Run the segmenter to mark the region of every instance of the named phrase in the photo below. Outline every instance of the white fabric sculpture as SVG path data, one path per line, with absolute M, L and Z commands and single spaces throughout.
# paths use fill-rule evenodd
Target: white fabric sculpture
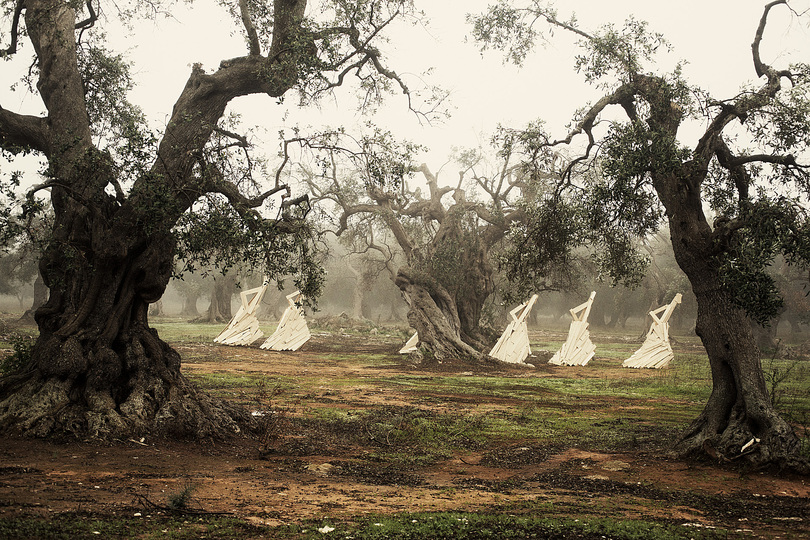
M 567 338 L 560 350 L 549 360 L 549 364 L 573 366 L 584 366 L 592 359 L 595 353 L 595 347 L 589 337 L 589 325 L 587 321 L 596 292 L 593 291 L 586 302 L 570 310 L 572 320 Z
M 506 328 L 504 332 L 490 352 L 490 356 L 509 363 L 524 363 L 525 359 L 531 354 L 526 320 L 539 295 L 535 294 L 530 300 L 518 306 L 509 313 L 512 319 Z
M 417 350 L 418 340 L 418 332 L 415 332 L 412 336 L 399 351 L 399 354 L 407 354 L 413 352 Z
M 623 362 L 622 367 L 639 368 L 650 368 L 657 369 L 666 367 L 674 357 L 669 340 L 668 332 L 669 326 L 668 322 L 676 306 L 681 303 L 682 296 L 679 292 L 670 303 L 648 313 L 652 318 L 652 322 L 646 338 L 641 347 L 629 358 Z
M 296 302 L 300 302 L 304 297 L 298 290 L 286 297 L 289 305 L 283 314 L 275 331 L 261 346 L 262 349 L 269 349 L 279 351 L 285 350 L 296 351 L 307 341 L 311 338 L 311 334 L 308 328 L 304 314 L 303 309 L 296 305 Z
M 237 312 L 226 327 L 214 340 L 214 342 L 226 345 L 249 345 L 263 336 L 263 332 L 259 328 L 259 322 L 256 317 L 255 314 L 267 289 L 269 283 L 266 279 L 261 286 L 240 292 L 241 305 Z M 248 300 L 248 298 L 252 293 L 253 297 Z

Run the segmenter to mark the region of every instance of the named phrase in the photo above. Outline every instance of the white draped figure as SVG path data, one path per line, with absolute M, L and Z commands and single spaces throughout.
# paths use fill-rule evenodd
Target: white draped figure
M 566 341 L 558 352 L 549 360 L 549 364 L 573 366 L 584 366 L 592 359 L 595 353 L 595 347 L 589 337 L 589 325 L 587 321 L 596 292 L 593 291 L 586 302 L 574 308 L 569 311 L 573 319 L 571 323 Z
M 418 340 L 418 332 L 415 332 L 411 337 L 399 351 L 400 354 L 407 354 L 413 352 L 417 350 Z
M 283 314 L 275 331 L 261 346 L 262 349 L 269 349 L 279 351 L 285 350 L 296 351 L 311 337 L 302 308 L 296 305 L 296 301 L 300 303 L 304 296 L 298 291 L 286 296 L 289 305 Z
M 530 300 L 518 306 L 509 313 L 512 319 L 499 339 L 489 354 L 493 357 L 505 362 L 512 363 L 524 363 L 525 359 L 531 354 L 526 320 L 532 308 L 538 297 L 535 293 Z
M 676 306 L 681 303 L 682 296 L 679 292 L 670 303 L 648 313 L 652 318 L 652 322 L 646 338 L 641 347 L 629 358 L 623 362 L 622 367 L 639 368 L 651 368 L 655 369 L 665 367 L 670 363 L 674 356 L 669 340 L 668 330 L 669 326 L 668 322 Z
M 266 278 L 261 286 L 240 292 L 241 303 L 240 307 L 225 329 L 215 338 L 213 342 L 229 345 L 249 345 L 263 336 L 263 332 L 259 329 L 259 322 L 255 315 L 269 284 Z M 252 298 L 248 299 L 251 294 Z

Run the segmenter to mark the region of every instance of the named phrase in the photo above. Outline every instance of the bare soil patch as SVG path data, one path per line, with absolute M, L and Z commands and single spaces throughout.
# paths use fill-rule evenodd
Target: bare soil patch
M 400 461 L 376 457 L 383 448 L 408 453 L 385 439 L 385 432 L 345 433 L 359 425 L 300 420 L 304 411 L 322 408 L 379 411 L 401 417 L 483 409 L 499 410 L 520 406 L 515 400 L 441 391 L 414 402 L 423 393 L 405 393 L 378 382 L 393 375 L 432 378 L 468 373 L 467 367 L 449 368 L 443 373 L 419 371 L 396 353 L 398 343 L 374 336 L 318 335 L 298 353 L 281 353 L 186 342 L 178 345 L 188 375 L 222 374 L 268 376 L 268 388 L 294 379 L 303 385 L 293 390 L 260 389 L 264 396 L 235 387 L 226 396 L 256 408 L 256 413 L 281 415 L 262 437 L 214 443 L 210 441 L 125 440 L 113 444 L 90 441 L 55 442 L 6 438 L 0 447 L 0 517 L 23 513 L 47 516 L 67 512 L 130 516 L 158 512 L 172 494 L 193 486 L 190 510 L 231 513 L 257 524 L 276 525 L 326 517 L 340 519 L 369 514 L 445 510 L 473 511 L 508 507 L 512 513 L 544 511 L 560 516 L 596 516 L 692 524 L 766 537 L 810 535 L 810 489 L 808 478 L 687 463 L 671 459 L 652 448 L 609 453 L 551 444 L 482 442 L 460 440 L 454 453 L 420 461 L 417 456 L 406 456 Z M 587 371 L 542 365 L 535 369 L 504 367 L 498 375 L 510 377 L 588 377 Z M 645 377 L 648 371 L 600 369 L 601 377 Z M 358 361 L 354 358 L 371 355 L 372 361 Z

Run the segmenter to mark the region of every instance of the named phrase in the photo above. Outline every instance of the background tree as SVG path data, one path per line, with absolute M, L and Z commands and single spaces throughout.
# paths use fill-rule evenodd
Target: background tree
M 227 323 L 233 318 L 232 307 L 232 300 L 233 296 L 237 291 L 237 277 L 235 272 L 232 271 L 226 274 L 215 275 L 210 283 L 209 298 L 209 305 L 204 315 L 196 320 L 196 322 L 219 323 Z
M 9 294 L 17 297 L 22 311 L 24 300 L 33 285 L 31 306 L 22 313 L 21 320 L 33 323 L 33 312 L 44 304 L 48 296 L 48 289 L 38 271 L 38 262 L 52 223 L 52 213 L 43 207 L 44 215 L 36 216 L 33 213 L 22 219 L 13 216 L 12 211 L 13 207 L 9 204 L 4 208 L 0 220 L 7 224 L 0 234 L 0 294 Z M 13 190 L 6 192 L 5 196 L 0 195 L 0 201 L 9 202 L 14 197 Z M 10 187 L 17 185 L 13 173 Z
M 771 354 L 779 352 L 782 345 L 781 341 L 777 336 L 778 328 L 781 321 L 785 321 L 791 326 L 791 334 L 795 334 L 799 330 L 802 319 L 807 317 L 810 301 L 807 296 L 810 289 L 806 274 L 798 268 L 787 263 L 784 258 L 780 257 L 769 267 L 769 274 L 774 281 L 775 286 L 783 300 L 782 304 L 770 320 L 763 323 L 751 321 L 753 331 L 759 347 L 762 351 Z
M 224 1 L 245 36 L 245 55 L 223 60 L 212 72 L 195 63 L 159 138 L 145 129 L 142 112 L 125 98 L 133 82 L 127 62 L 108 49 L 102 34 L 104 19 L 96 2 L 68 3 L 57 0 L 17 0 L 10 4 L 10 32 L 4 33 L 3 57 L 19 54 L 28 43 L 35 57 L 32 79 L 46 112 L 43 116 L 18 114 L 0 106 L 0 147 L 5 153 L 36 152 L 47 160 L 46 178 L 19 208 L 24 215 L 34 210 L 34 192 L 49 190 L 55 216 L 52 235 L 38 267 L 51 292 L 48 302 L 35 313 L 40 335 L 25 369 L 0 380 L 0 426 L 34 436 L 69 433 L 85 436 L 117 437 L 146 432 L 209 436 L 235 432 L 242 413 L 197 391 L 180 373 L 180 357 L 148 326 L 147 307 L 162 296 L 173 270 L 176 252 L 187 262 L 215 253 L 220 267 L 241 259 L 272 278 L 290 274 L 307 296 L 314 296 L 323 278 L 311 255 L 306 197 L 293 197 L 289 186 L 249 157 L 250 138 L 236 133 L 226 111 L 234 99 L 257 93 L 279 101 L 293 90 L 307 103 L 345 83 L 349 74 L 359 76 L 361 101 L 374 102 L 392 86 L 410 96 L 403 80 L 385 65 L 379 47 L 391 22 L 414 15 L 409 0 L 327 1 L 307 13 L 307 0 L 276 0 L 269 2 Z M 161 6 L 150 2 L 147 11 Z
M 367 219 L 360 219 L 353 223 L 352 228 L 344 232 L 340 237 L 341 243 L 345 245 L 348 250 L 348 254 L 344 261 L 347 268 L 353 277 L 354 281 L 352 300 L 352 317 L 357 319 L 366 318 L 371 318 L 371 310 L 368 304 L 369 296 L 382 276 L 387 276 L 393 282 L 396 276 L 397 256 L 401 256 L 401 252 L 391 247 L 391 242 L 386 237 L 386 230 L 376 230 L 375 226 L 379 225 L 373 217 L 368 216 Z M 382 236 L 382 241 L 377 239 Z
M 786 310 L 782 318 L 789 324 L 792 334 L 798 334 L 803 331 L 802 326 L 810 323 L 810 285 L 808 282 L 806 272 L 801 272 L 799 268 L 785 264 L 783 264 L 778 267 L 783 281 L 780 290 L 784 298 Z
M 206 281 L 200 272 L 186 272 L 182 276 L 171 280 L 168 287 L 175 289 L 182 300 L 182 305 L 179 314 L 182 317 L 192 320 L 200 316 L 197 305 L 206 288 Z M 182 267 L 182 261 L 177 265 Z
M 475 37 L 486 45 L 507 49 L 510 58 L 522 63 L 536 38 L 544 32 L 537 27 L 569 31 L 579 39 L 582 52 L 576 59 L 576 69 L 605 92 L 602 98 L 578 112 L 572 129 L 563 139 L 546 139 L 547 146 L 570 145 L 578 138 L 584 139 L 583 152 L 563 166 L 563 183 L 553 204 L 588 207 L 583 222 L 593 229 L 603 228 L 609 241 L 606 261 L 613 274 L 623 275 L 628 269 L 622 265 L 633 237 L 647 235 L 666 219 L 676 260 L 689 279 L 698 305 L 696 329 L 707 351 L 712 371 L 713 390 L 704 410 L 676 445 L 681 454 L 741 458 L 753 463 L 805 466 L 796 461 L 798 441 L 791 427 L 776 413 L 768 397 L 759 355 L 747 317 L 763 322 L 775 314 L 781 304 L 766 268 L 778 252 L 791 262 L 806 266 L 810 257 L 810 228 L 807 214 L 810 179 L 807 166 L 800 161 L 810 142 L 810 68 L 805 63 L 773 67 L 762 59 L 760 49 L 771 9 L 790 9 L 785 0 L 767 3 L 753 37 L 752 52 L 754 72 L 760 81 L 728 99 L 716 99 L 683 82 L 679 66 L 669 73 L 649 73 L 645 65 L 667 45 L 662 36 L 649 31 L 645 24 L 630 18 L 622 28 L 607 25 L 594 34 L 579 29 L 574 18 L 563 20 L 541 1 L 518 7 L 503 1 L 473 20 Z M 680 130 L 691 118 L 702 119 L 702 134 L 689 146 L 681 145 Z M 617 121 L 600 123 L 609 109 L 621 115 Z M 740 457 L 742 446 L 753 440 L 756 444 Z
M 408 321 L 419 334 L 420 351 L 427 363 L 460 360 L 485 361 L 488 357 L 479 351 L 490 349 L 494 334 L 481 326 L 482 309 L 495 291 L 495 248 L 504 238 L 513 222 L 523 217 L 523 207 L 516 203 L 544 190 L 541 176 L 532 177 L 532 184 L 527 183 L 524 171 L 511 163 L 516 157 L 515 133 L 503 130 L 496 135 L 497 164 L 488 175 L 482 173 L 487 167 L 478 152 L 462 152 L 457 156 L 460 168 L 457 180 L 451 185 L 442 185 L 437 174 L 424 164 L 416 166 L 408 161 L 414 148 L 396 144 L 384 135 L 372 137 L 377 153 L 377 161 L 358 163 L 359 150 L 328 153 L 319 171 L 302 171 L 312 190 L 313 202 L 334 204 L 335 233 L 339 235 L 356 228 L 352 221 L 374 218 L 380 229 L 387 229 L 401 252 L 405 262 L 398 267 L 394 280 L 409 307 Z M 385 189 L 364 179 L 381 164 L 400 170 L 401 184 Z M 370 141 L 363 141 L 358 146 L 363 149 Z M 515 295 L 526 293 L 528 286 Z M 537 279 L 530 286 L 539 285 Z
M 23 311 L 25 298 L 30 296 L 32 285 L 38 274 L 37 269 L 37 260 L 34 254 L 23 246 L 19 246 L 9 253 L 0 255 L 0 294 L 14 296 L 19 302 L 20 311 Z

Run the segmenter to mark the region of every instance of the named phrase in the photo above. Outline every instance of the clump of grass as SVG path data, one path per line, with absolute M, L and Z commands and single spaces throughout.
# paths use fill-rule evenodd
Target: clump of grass
M 168 508 L 174 511 L 181 511 L 189 509 L 191 504 L 194 499 L 194 494 L 198 487 L 196 483 L 186 482 L 179 491 L 169 494 L 167 498 L 167 504 Z

